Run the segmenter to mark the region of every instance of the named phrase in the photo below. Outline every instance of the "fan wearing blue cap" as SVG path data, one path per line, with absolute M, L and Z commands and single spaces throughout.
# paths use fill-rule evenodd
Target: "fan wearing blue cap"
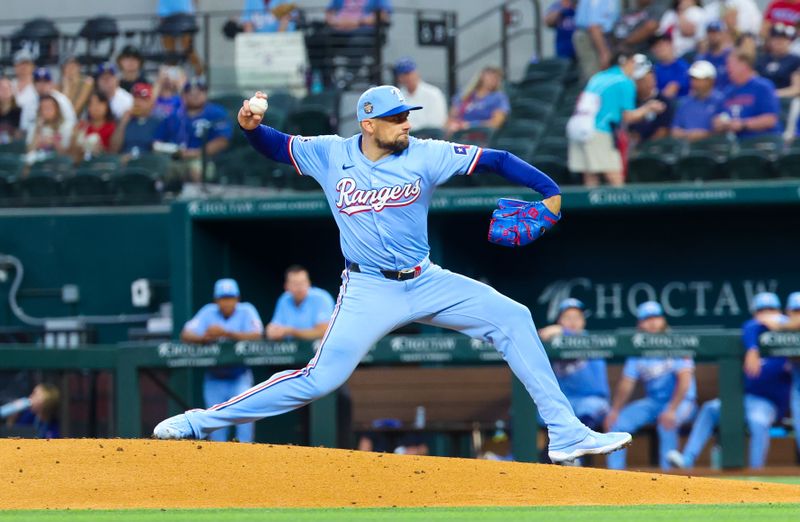
M 696 383 L 694 373 L 694 362 L 687 358 L 629 357 L 626 361 L 614 397 L 611 410 L 606 418 L 606 426 L 612 430 L 623 429 L 632 433 L 649 424 L 656 423 L 659 440 L 659 464 L 662 469 L 670 469 L 667 455 L 678 447 L 678 428 L 693 418 L 696 408 Z M 638 331 L 642 334 L 658 335 L 667 332 L 668 326 L 661 304 L 648 300 L 637 307 Z M 608 456 L 608 467 L 612 469 L 625 469 L 625 452 L 621 451 Z M 639 379 L 644 383 L 645 397 L 627 404 Z
M 417 65 L 412 58 L 403 58 L 394 65 L 394 72 L 397 84 L 409 105 L 426 107 L 424 111 L 415 111 L 408 116 L 414 130 L 431 129 L 443 130 L 447 120 L 447 102 L 443 93 L 438 87 L 426 82 L 421 78 Z
M 697 61 L 701 60 L 710 62 L 716 70 L 715 88 L 721 92 L 730 84 L 726 65 L 728 56 L 733 49 L 733 45 L 729 34 L 724 24 L 718 20 L 713 20 L 706 25 L 706 51 L 699 53 L 693 58 Z
M 264 113 L 255 114 L 245 99 L 237 120 L 251 146 L 270 159 L 293 165 L 299 175 L 312 176 L 321 186 L 338 227 L 345 265 L 339 296 L 328 327 L 314 358 L 303 368 L 278 373 L 249 392 L 213 409 L 188 411 L 160 422 L 153 431 L 157 438 L 201 438 L 232 424 L 277 415 L 305 405 L 341 387 L 374 344 L 397 327 L 416 322 L 452 329 L 493 344 L 533 398 L 549 433 L 548 457 L 554 462 L 572 461 L 586 454 L 607 454 L 626 446 L 632 438 L 626 433 L 601 433 L 591 430 L 576 417 L 569 402 L 560 389 L 528 309 L 485 284 L 444 269 L 430 260 L 427 216 L 436 188 L 454 176 L 472 174 L 479 167 L 538 191 L 544 200 L 534 203 L 501 198 L 488 238 L 506 246 L 526 245 L 554 226 L 560 218 L 560 189 L 546 174 L 507 152 L 437 140 L 413 138 L 408 114 L 423 107 L 410 103 L 396 86 L 381 85 L 362 92 L 355 107 L 360 133 L 347 139 L 333 135 L 309 137 L 291 136 L 261 124 Z M 313 243 L 314 237 L 302 238 Z
M 26 131 L 32 129 L 36 126 L 40 98 L 48 96 L 53 98 L 58 105 L 63 119 L 62 124 L 64 128 L 72 128 L 76 124 L 77 118 L 74 108 L 69 98 L 58 90 L 56 85 L 53 79 L 51 71 L 45 67 L 38 67 L 33 72 L 33 84 L 35 92 L 35 97 L 27 100 L 24 105 L 21 105 L 20 124 L 20 128 Z
M 744 324 L 742 330 L 742 339 L 745 352 L 744 376 L 745 386 L 744 406 L 745 418 L 750 436 L 749 447 L 749 468 L 759 469 L 764 467 L 770 443 L 770 430 L 774 422 L 782 418 L 788 409 L 790 381 L 789 365 L 785 357 L 773 357 L 761 358 L 759 352 L 759 336 L 768 330 L 763 321 L 780 315 L 780 301 L 777 295 L 771 292 L 762 292 L 755 295 L 751 303 L 753 317 Z M 721 407 L 721 400 L 717 398 L 703 404 L 698 414 L 687 442 L 682 452 L 673 451 L 668 454 L 668 460 L 678 468 L 691 468 L 713 434 L 713 430 L 719 423 Z
M 602 429 L 603 421 L 610 408 L 610 391 L 608 382 L 606 361 L 602 359 L 576 359 L 553 361 L 552 366 L 560 387 L 569 401 L 575 413 L 581 421 L 592 429 L 598 430 Z M 561 301 L 556 324 L 542 328 L 539 332 L 540 338 L 547 343 L 558 336 L 567 336 L 586 335 L 585 304 L 576 298 L 568 298 Z
M 185 324 L 181 334 L 181 341 L 189 343 L 207 343 L 221 341 L 234 341 L 257 340 L 262 338 L 264 327 L 259 314 L 252 304 L 240 301 L 240 292 L 238 284 L 234 279 L 225 278 L 216 281 L 213 291 L 214 302 L 203 306 L 192 319 Z M 245 367 L 221 367 L 207 370 L 204 377 L 203 390 L 206 407 L 211 408 L 224 402 L 231 397 L 241 394 L 253 386 L 253 378 L 252 371 Z M 254 437 L 253 423 L 243 423 L 236 426 L 236 438 L 241 442 L 252 442 Z M 209 439 L 219 441 L 227 440 L 227 430 L 223 429 L 213 433 Z

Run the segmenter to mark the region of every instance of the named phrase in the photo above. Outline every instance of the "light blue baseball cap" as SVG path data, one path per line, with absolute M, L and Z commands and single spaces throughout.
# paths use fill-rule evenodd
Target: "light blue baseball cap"
M 236 281 L 230 278 L 226 278 L 216 281 L 214 287 L 214 299 L 218 299 L 228 297 L 239 297 L 240 295 L 239 287 Z
M 559 315 L 566 310 L 572 308 L 576 308 L 582 311 L 586 308 L 583 302 L 575 298 L 567 298 L 562 300 L 559 306 Z
M 637 319 L 640 321 L 653 317 L 659 317 L 664 315 L 663 308 L 658 302 L 654 301 L 647 301 L 640 304 L 637 308 Z
M 789 296 L 788 295 L 786 309 L 790 311 L 795 311 L 800 310 L 800 291 L 791 293 Z
M 751 305 L 752 311 L 755 312 L 765 309 L 781 309 L 780 298 L 774 292 L 760 292 L 754 296 Z
M 367 119 L 384 117 L 393 115 L 408 111 L 422 109 L 422 106 L 413 106 L 406 104 L 405 98 L 401 92 L 397 87 L 389 85 L 381 85 L 367 90 L 360 96 L 357 106 L 357 118 L 359 122 Z

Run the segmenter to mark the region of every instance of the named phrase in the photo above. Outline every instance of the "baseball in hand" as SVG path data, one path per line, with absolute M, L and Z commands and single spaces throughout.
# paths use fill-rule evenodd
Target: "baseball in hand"
M 268 106 L 267 99 L 255 96 L 254 96 L 249 99 L 249 103 L 250 111 L 255 115 L 263 115 L 266 111 Z

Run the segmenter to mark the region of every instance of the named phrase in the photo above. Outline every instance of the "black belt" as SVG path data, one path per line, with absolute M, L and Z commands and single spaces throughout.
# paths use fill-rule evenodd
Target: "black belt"
M 386 278 L 392 280 L 403 281 L 413 279 L 420 276 L 423 268 L 420 266 L 415 267 L 398 271 L 386 270 L 380 270 L 380 273 Z M 348 264 L 348 269 L 352 272 L 357 273 L 361 273 L 360 266 L 354 262 Z

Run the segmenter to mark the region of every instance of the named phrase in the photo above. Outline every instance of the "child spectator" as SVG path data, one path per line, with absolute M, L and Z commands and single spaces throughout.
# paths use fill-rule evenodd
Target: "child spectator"
M 38 112 L 35 125 L 29 129 L 27 137 L 28 152 L 41 153 L 29 156 L 33 161 L 44 153 L 45 156 L 54 153 L 63 154 L 67 152 L 69 148 L 74 123 L 65 119 L 62 114 L 58 103 L 54 97 L 49 95 L 40 96 Z
M 91 94 L 88 105 L 86 118 L 79 122 L 73 133 L 71 148 L 71 152 L 77 163 L 82 159 L 90 158 L 91 156 L 110 152 L 111 137 L 115 129 L 115 123 L 108 98 L 102 92 L 96 91 Z

